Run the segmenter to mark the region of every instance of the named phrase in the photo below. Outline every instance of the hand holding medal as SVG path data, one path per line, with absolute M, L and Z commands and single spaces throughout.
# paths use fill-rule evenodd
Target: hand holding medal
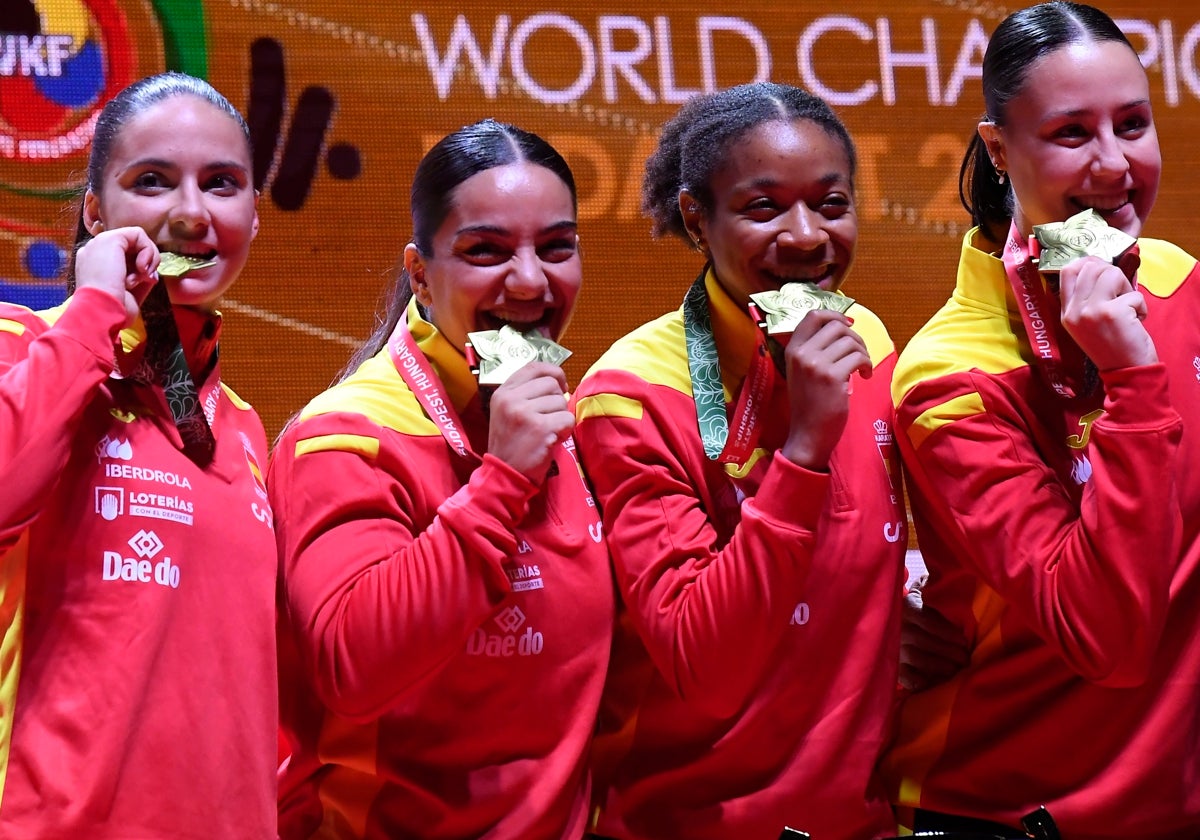
M 488 452 L 539 483 L 544 479 L 552 461 L 554 449 L 570 435 L 574 427 L 574 419 L 566 398 L 566 380 L 560 366 L 570 355 L 570 351 L 538 333 L 522 333 L 506 325 L 499 330 L 469 333 L 465 351 L 472 373 L 476 374 L 489 416 Z
M 157 250 L 152 240 L 140 227 L 130 226 L 106 230 L 97 222 L 94 235 L 80 247 L 75 257 L 75 270 L 74 275 L 76 288 L 94 287 L 123 302 L 126 313 L 125 327 L 132 324 L 137 318 L 141 301 L 156 281 L 151 267 Z
M 786 365 L 783 354 L 783 347 L 808 313 L 815 310 L 826 310 L 844 313 L 855 303 L 854 299 L 823 290 L 812 283 L 793 282 L 785 284 L 778 289 L 751 294 L 748 308 L 752 318 L 766 336 L 768 349 L 780 373 L 786 373 Z
M 1108 225 L 1091 208 L 1062 222 L 1034 226 L 1031 248 L 1039 250 L 1037 264 L 1040 273 L 1057 272 L 1062 326 L 1100 371 L 1153 363 L 1157 358 L 1156 349 L 1142 323 L 1147 311 L 1144 298 L 1136 287 L 1136 270 L 1140 261 L 1135 248 L 1136 238 Z

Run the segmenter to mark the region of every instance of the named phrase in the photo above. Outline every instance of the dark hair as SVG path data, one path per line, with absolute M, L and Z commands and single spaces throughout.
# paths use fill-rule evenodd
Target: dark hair
M 679 192 L 686 188 L 698 201 L 706 213 L 713 211 L 712 177 L 726 161 L 732 146 L 748 132 L 761 124 L 774 121 L 810 120 L 842 143 L 848 157 L 852 180 L 856 169 L 856 155 L 853 143 L 844 125 L 824 100 L 800 88 L 784 84 L 758 82 L 733 87 L 691 99 L 663 126 L 657 147 L 646 161 L 642 190 L 642 209 L 651 219 L 655 236 L 673 234 L 693 245 L 679 208 Z
M 97 119 L 90 147 L 85 188 L 99 195 L 105 170 L 109 162 L 114 144 L 128 122 L 157 104 L 175 96 L 188 95 L 202 99 L 230 117 L 241 128 L 249 149 L 250 133 L 244 117 L 225 97 L 206 81 L 183 73 L 170 71 L 144 78 L 129 85 L 105 104 Z M 75 284 L 74 253 L 92 237 L 84 225 L 81 200 L 74 247 L 66 268 L 67 293 L 73 293 Z
M 982 66 L 982 88 L 987 112 L 983 119 L 1002 127 L 1006 123 L 1008 105 L 1025 87 L 1030 69 L 1038 60 L 1069 45 L 1089 42 L 1118 41 L 1134 49 L 1124 34 L 1109 16 L 1094 7 L 1064 0 L 1054 0 L 1014 12 L 1002 21 L 989 40 Z M 1011 220 L 1012 210 L 1008 186 L 1001 184 L 985 144 L 977 132 L 972 135 L 960 170 L 959 197 L 975 223 L 992 241 L 1004 241 Z
M 514 126 L 491 119 L 485 119 L 459 129 L 441 139 L 419 162 L 411 184 L 410 207 L 413 229 L 413 242 L 421 255 L 427 258 L 432 255 L 434 236 L 453 207 L 455 189 L 472 176 L 493 168 L 522 162 L 544 167 L 558 176 L 569 189 L 573 210 L 577 210 L 577 192 L 572 172 L 563 157 L 546 141 L 537 135 Z M 384 312 L 379 324 L 362 346 L 357 350 L 338 377 L 339 382 L 355 371 L 358 366 L 381 350 L 404 314 L 412 295 L 410 279 L 401 262 L 396 272 L 396 280 L 390 288 Z

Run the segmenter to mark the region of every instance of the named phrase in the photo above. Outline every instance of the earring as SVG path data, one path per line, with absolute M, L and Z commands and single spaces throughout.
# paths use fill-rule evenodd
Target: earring
M 1006 184 L 1006 172 L 1003 170 L 997 169 L 997 178 L 998 184 L 1002 186 Z

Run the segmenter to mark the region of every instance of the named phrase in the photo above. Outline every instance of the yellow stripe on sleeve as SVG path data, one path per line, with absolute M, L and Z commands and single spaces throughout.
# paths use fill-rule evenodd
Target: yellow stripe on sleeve
M 5 319 L 0 319 L 0 332 L 5 332 L 14 334 L 18 336 L 23 335 L 26 329 L 25 325 L 16 321 Z
M 379 448 L 379 439 L 370 436 L 347 434 L 332 434 L 319 436 L 298 441 L 295 448 L 295 456 L 300 456 L 317 452 L 328 451 L 354 452 L 373 459 L 378 456 Z
M 970 392 L 939 404 L 923 412 L 914 422 L 908 432 L 909 437 L 914 449 L 919 449 L 928 437 L 940 428 L 965 418 L 985 413 L 985 408 L 978 392 Z
M 618 417 L 635 420 L 640 420 L 643 415 L 643 407 L 640 401 L 619 395 L 607 393 L 602 393 L 582 398 L 576 405 L 576 417 L 578 421 L 593 417 Z

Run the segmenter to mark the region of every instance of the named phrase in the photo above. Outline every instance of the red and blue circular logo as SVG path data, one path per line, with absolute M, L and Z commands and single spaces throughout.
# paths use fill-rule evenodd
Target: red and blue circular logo
M 65 203 L 76 191 L 86 167 L 87 152 L 95 122 L 104 103 L 136 78 L 164 69 L 175 69 L 203 77 L 208 72 L 204 17 L 201 0 L 154 0 L 150 3 L 124 0 L 4 0 L 0 12 L 0 191 L 4 196 L 0 213 L 0 298 L 39 309 L 63 300 L 64 290 L 56 281 L 65 260 L 63 245 L 73 231 L 72 221 L 63 214 Z

